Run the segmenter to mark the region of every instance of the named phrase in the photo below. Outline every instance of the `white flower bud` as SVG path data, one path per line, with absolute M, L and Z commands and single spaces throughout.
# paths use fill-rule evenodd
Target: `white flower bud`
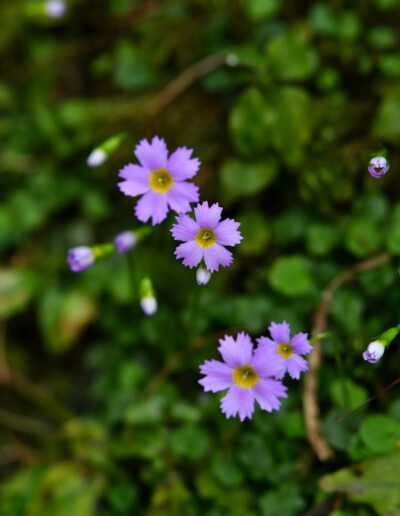
M 196 274 L 196 278 L 198 285 L 202 286 L 206 285 L 209 281 L 212 273 L 208 270 L 200 266 L 197 270 Z
M 383 356 L 385 349 L 384 345 L 380 342 L 378 341 L 374 341 L 369 344 L 366 351 L 363 354 L 363 359 L 371 363 L 375 363 L 379 361 L 382 356 Z
M 147 297 L 143 297 L 140 301 L 140 305 L 144 313 L 149 316 L 155 314 L 157 310 L 157 301 L 155 297 L 145 296 Z
M 89 155 L 87 159 L 87 165 L 91 167 L 97 167 L 101 165 L 105 162 L 107 158 L 107 154 L 104 150 L 100 148 L 95 148 Z

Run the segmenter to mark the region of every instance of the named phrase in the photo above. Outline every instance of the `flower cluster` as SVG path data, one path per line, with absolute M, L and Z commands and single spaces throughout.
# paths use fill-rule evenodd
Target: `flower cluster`
M 199 202 L 199 188 L 189 181 L 198 173 L 200 163 L 197 158 L 192 158 L 193 150 L 181 146 L 168 157 L 168 150 L 164 140 L 156 136 L 150 141 L 142 140 L 137 146 L 134 152 L 139 164 L 127 164 L 118 175 L 125 180 L 117 184 L 123 194 L 134 197 L 141 196 L 135 207 L 135 214 L 141 222 L 152 221 L 153 226 L 164 221 L 170 208 L 178 214 L 176 221 L 171 230 L 174 239 L 182 242 L 175 251 L 175 256 L 179 259 L 183 259 L 183 265 L 192 268 L 204 263 L 207 273 L 203 274 L 204 267 L 200 266 L 197 280 L 199 285 L 204 285 L 210 280 L 210 273 L 217 271 L 220 266 L 229 266 L 233 259 L 232 253 L 224 246 L 235 246 L 243 239 L 238 229 L 239 223 L 231 219 L 221 220 L 222 209 L 217 202 L 209 206 L 207 201 L 197 205 L 194 209 L 194 218 L 186 214 L 191 210 L 191 203 Z
M 228 389 L 227 393 L 221 400 L 221 409 L 227 418 L 238 415 L 241 421 L 252 417 L 255 400 L 259 404 L 260 408 L 269 412 L 280 409 L 281 403 L 279 398 L 287 398 L 287 387 L 281 382 L 286 372 L 293 378 L 298 379 L 301 372 L 308 370 L 306 361 L 300 355 L 308 354 L 312 348 L 305 333 L 299 333 L 290 338 L 290 327 L 285 321 L 280 324 L 271 323 L 269 330 L 272 338 L 264 337 L 257 339 L 258 347 L 254 350 L 250 336 L 242 332 L 238 334 L 236 340 L 230 336 L 225 336 L 220 342 L 218 350 L 222 357 L 223 361 L 214 360 L 206 360 L 204 364 L 200 366 L 200 372 L 205 377 L 198 381 L 206 391 L 216 392 Z

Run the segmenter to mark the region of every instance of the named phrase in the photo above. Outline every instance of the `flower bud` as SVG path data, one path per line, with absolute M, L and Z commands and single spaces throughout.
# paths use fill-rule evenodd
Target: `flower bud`
M 155 314 L 157 310 L 157 302 L 156 298 L 152 297 L 145 297 L 140 300 L 140 305 L 143 311 L 146 315 L 150 316 Z
M 67 7 L 66 3 L 62 0 L 47 0 L 44 5 L 45 11 L 47 15 L 51 18 L 55 19 L 59 19 L 63 17 L 67 11 Z
M 67 262 L 69 263 L 71 271 L 76 272 L 80 272 L 90 267 L 94 263 L 95 259 L 95 255 L 93 251 L 90 247 L 84 246 L 80 246 L 73 248 L 69 249 L 67 258 Z
M 89 155 L 87 159 L 87 165 L 91 167 L 96 167 L 100 166 L 105 162 L 107 158 L 107 154 L 100 148 L 95 148 Z
M 144 313 L 149 316 L 155 314 L 157 310 L 158 306 L 153 287 L 150 277 L 146 277 L 141 280 L 139 287 L 140 299 L 140 305 Z
M 380 178 L 383 175 L 387 173 L 390 167 L 385 157 L 381 156 L 376 156 L 378 157 L 373 157 L 370 161 L 368 169 L 370 175 L 376 178 Z
M 212 273 L 208 270 L 201 266 L 197 269 L 196 276 L 197 284 L 201 286 L 202 286 L 206 285 L 209 281 L 211 277 Z
M 137 238 L 136 234 L 132 231 L 123 231 L 117 235 L 114 239 L 114 243 L 118 252 L 121 253 L 125 253 L 129 252 L 133 248 L 134 248 L 137 242 Z
M 103 164 L 108 158 L 121 144 L 127 137 L 127 133 L 121 133 L 110 138 L 106 140 L 95 148 L 89 155 L 87 159 L 87 165 L 91 167 L 97 167 Z
M 374 341 L 369 344 L 366 351 L 364 351 L 363 356 L 364 360 L 365 360 L 371 363 L 375 363 L 379 361 L 382 356 L 383 356 L 385 349 L 384 345 L 380 342 L 378 341 Z

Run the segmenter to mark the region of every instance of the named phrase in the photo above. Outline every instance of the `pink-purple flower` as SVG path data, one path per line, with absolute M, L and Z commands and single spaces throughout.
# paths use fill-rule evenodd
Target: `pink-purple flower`
M 191 210 L 190 203 L 199 201 L 198 187 L 187 180 L 195 177 L 200 165 L 199 159 L 191 157 L 193 151 L 184 147 L 179 148 L 168 157 L 168 150 L 164 140 L 156 136 L 150 142 L 144 139 L 135 147 L 135 154 L 140 164 L 127 164 L 118 174 L 125 180 L 117 184 L 121 191 L 126 195 L 134 197 L 142 195 L 135 207 L 135 213 L 140 222 L 146 222 L 151 218 L 153 225 L 160 223 L 166 218 L 169 208 L 178 213 L 185 213 Z
M 378 178 L 387 173 L 389 169 L 390 168 L 388 163 L 387 162 L 386 158 L 381 156 L 382 157 L 375 157 L 371 159 L 369 165 L 368 170 L 371 176 Z
M 286 372 L 294 379 L 299 379 L 300 373 L 309 369 L 306 361 L 301 355 L 309 354 L 312 349 L 306 333 L 297 333 L 291 339 L 290 334 L 290 327 L 288 323 L 284 321 L 279 324 L 272 322 L 269 328 L 271 338 L 263 336 L 257 339 L 258 346 L 270 354 L 268 355 L 278 360 L 279 368 L 278 373 L 274 376 L 278 379 L 282 379 Z
M 174 224 L 171 231 L 175 240 L 184 241 L 176 249 L 175 254 L 178 259 L 183 258 L 183 265 L 192 268 L 196 266 L 204 259 L 205 264 L 207 269 L 212 272 L 217 271 L 220 265 L 224 266 L 228 266 L 232 263 L 233 259 L 232 253 L 225 248 L 225 246 L 236 246 L 242 239 L 241 233 L 237 230 L 240 224 L 232 219 L 225 219 L 221 221 L 222 208 L 216 203 L 209 207 L 208 202 L 203 202 L 194 208 L 195 219 L 187 215 L 180 215 L 176 218 L 177 224 Z
M 224 361 L 212 360 L 207 360 L 200 367 L 200 372 L 205 376 L 198 382 L 203 386 L 205 391 L 217 392 L 228 389 L 227 393 L 221 400 L 221 410 L 229 418 L 238 414 L 241 421 L 246 418 L 251 418 L 254 411 L 254 402 L 257 401 L 261 408 L 269 412 L 279 409 L 281 404 L 278 398 L 287 398 L 287 389 L 282 382 L 272 378 L 279 373 L 280 367 L 278 358 L 270 355 L 263 346 L 253 351 L 253 345 L 249 336 L 243 332 L 238 334 L 236 340 L 231 336 L 226 336 L 219 341 L 220 345 L 218 349 Z

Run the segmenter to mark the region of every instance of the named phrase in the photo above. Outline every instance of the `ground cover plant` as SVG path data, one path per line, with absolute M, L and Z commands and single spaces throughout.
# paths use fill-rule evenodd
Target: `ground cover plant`
M 138 515 L 248 516 L 395 516 L 400 514 L 400 337 L 400 184 L 398 180 L 400 123 L 400 44 L 397 24 L 400 10 L 397 0 L 349 1 L 211 0 L 17 0 L 0 4 L 0 479 L 0 514 L 6 516 L 125 516 Z

